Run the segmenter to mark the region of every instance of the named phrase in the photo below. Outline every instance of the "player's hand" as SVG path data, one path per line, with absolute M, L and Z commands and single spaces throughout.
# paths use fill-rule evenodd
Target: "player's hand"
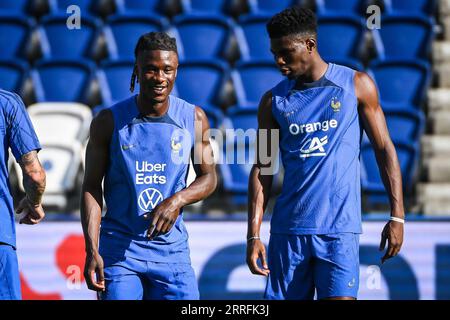
M 151 220 L 150 226 L 147 231 L 147 236 L 151 241 L 160 234 L 164 234 L 170 231 L 172 227 L 176 221 L 179 215 L 181 209 L 178 205 L 177 198 L 171 197 L 164 200 L 157 205 L 151 212 L 144 215 L 145 219 Z
M 246 261 L 249 268 L 252 273 L 258 275 L 268 276 L 270 272 L 268 266 L 266 256 L 266 250 L 264 245 L 260 239 L 255 239 L 247 242 L 247 257 Z M 261 260 L 262 268 L 259 267 L 258 262 L 259 258 Z
M 38 223 L 44 219 L 45 215 L 44 211 L 41 204 L 36 205 L 31 203 L 26 196 L 20 202 L 16 210 L 16 214 L 23 214 L 23 215 L 19 222 L 20 224 L 24 224 L 33 225 Z
M 379 250 L 382 251 L 386 248 L 386 241 L 388 245 L 385 255 L 382 257 L 381 262 L 384 263 L 388 259 L 392 258 L 398 254 L 401 248 L 403 242 L 404 230 L 404 226 L 402 223 L 395 221 L 389 221 L 385 226 L 382 232 L 381 236 L 381 240 Z
M 97 291 L 105 291 L 104 270 L 104 265 L 102 257 L 97 253 L 88 253 L 86 256 L 85 267 L 84 272 L 84 276 L 86 280 L 87 286 L 90 290 Z

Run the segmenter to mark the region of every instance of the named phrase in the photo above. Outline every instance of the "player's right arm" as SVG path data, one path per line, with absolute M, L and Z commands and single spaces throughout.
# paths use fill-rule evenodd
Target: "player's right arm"
M 271 91 L 267 91 L 261 99 L 258 111 L 258 128 L 255 163 L 251 170 L 249 179 L 248 212 L 247 249 L 247 263 L 250 270 L 253 274 L 268 276 L 269 272 L 266 256 L 266 250 L 263 242 L 259 239 L 260 235 L 260 229 L 264 212 L 268 202 L 273 179 L 273 173 L 268 173 L 270 167 L 274 165 L 273 160 L 276 155 L 270 153 L 272 149 L 271 147 L 272 143 L 278 143 L 271 140 L 272 130 L 279 130 L 272 113 L 272 96 Z M 267 156 L 272 160 L 267 163 L 262 158 Z M 258 260 L 261 260 L 262 268 L 258 267 Z M 262 134 L 264 130 L 266 134 Z
M 109 146 L 114 124 L 112 114 L 109 110 L 103 110 L 98 116 L 93 119 L 90 129 L 90 136 L 86 151 L 85 171 L 81 194 L 81 219 L 85 242 L 86 258 L 84 274 L 88 288 L 95 291 L 105 291 L 103 269 L 103 261 L 98 250 L 98 245 L 103 199 L 102 181 L 106 171 L 109 153 Z

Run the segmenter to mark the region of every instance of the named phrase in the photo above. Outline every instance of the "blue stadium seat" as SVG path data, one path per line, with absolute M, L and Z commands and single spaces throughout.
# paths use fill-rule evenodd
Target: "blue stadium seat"
M 4 0 L 0 1 L 0 13 L 21 14 L 25 15 L 29 10 L 31 5 L 32 0 Z
M 110 106 L 115 103 L 139 92 L 139 85 L 136 81 L 135 86 L 134 93 L 130 93 L 130 82 L 134 64 L 134 59 L 125 59 L 121 60 L 115 60 L 102 62 L 101 67 L 97 71 L 97 78 L 99 83 L 102 102 L 105 106 Z
M 68 29 L 66 24 L 68 15 L 64 13 L 59 13 L 54 15 L 50 15 L 43 18 L 40 25 L 39 30 L 40 41 L 42 53 L 45 59 L 70 59 L 89 58 L 93 55 L 94 45 L 98 35 L 97 29 L 99 26 L 99 21 L 92 17 L 86 15 L 82 15 L 80 29 Z
M 335 0 L 316 0 L 317 11 L 322 14 L 323 13 L 342 13 L 346 14 L 350 13 L 358 15 L 362 15 L 365 11 L 365 5 L 367 4 L 368 0 L 347 0 L 343 1 Z
M 49 8 L 51 13 L 63 13 L 67 15 L 67 10 L 71 5 L 75 5 L 79 7 L 81 12 L 82 17 L 87 13 L 91 15 L 95 15 L 97 10 L 97 5 L 99 1 L 93 0 L 48 0 Z
M 179 97 L 189 102 L 204 108 L 213 108 L 218 105 L 220 92 L 227 78 L 229 73 L 227 64 L 219 60 L 206 60 L 202 61 L 185 61 L 181 63 L 178 68 L 176 84 L 176 91 Z
M 379 59 L 414 59 L 418 58 L 425 59 L 429 58 L 433 36 L 433 19 L 425 16 L 413 16 L 406 14 L 391 14 L 389 15 L 383 15 L 381 21 L 382 29 L 378 29 L 372 30 L 376 50 Z
M 20 15 L 15 15 L 4 13 L 0 15 L 0 58 L 3 59 L 22 58 L 26 58 L 27 45 L 29 37 L 30 37 L 31 29 L 34 25 L 33 21 L 26 18 Z
M 182 9 L 184 13 L 197 13 L 220 14 L 224 14 L 228 12 L 231 1 L 229 0 L 207 0 L 209 1 L 201 0 L 181 0 Z
M 164 10 L 163 6 L 164 4 L 164 0 L 114 0 L 117 10 L 117 12 L 121 13 L 125 13 L 132 12 L 143 14 L 147 12 L 153 14 L 162 14 Z
M 361 18 L 353 15 L 336 14 L 318 15 L 318 50 L 324 59 L 353 59 L 357 61 L 359 54 L 359 50 L 363 42 L 364 32 L 363 22 Z
M 298 0 L 279 0 L 275 1 L 271 0 L 248 0 L 249 8 L 250 8 L 250 12 L 255 13 L 259 13 L 274 14 L 279 12 L 289 7 L 295 5 L 300 4 L 304 1 Z
M 239 19 L 239 25 L 235 27 L 235 33 L 239 48 L 241 57 L 241 60 L 268 60 L 273 61 L 274 58 L 270 50 L 270 40 L 266 30 L 266 23 L 271 17 L 271 15 L 263 14 L 251 14 L 249 15 L 241 16 Z
M 390 60 L 386 61 L 373 61 L 370 65 L 369 75 L 375 80 L 380 94 L 381 101 L 391 104 L 420 106 L 424 100 L 430 81 L 430 68 L 428 63 L 417 60 L 406 61 L 400 60 Z
M 408 143 L 414 143 L 418 142 L 420 137 L 422 134 L 424 129 L 425 119 L 424 115 L 422 111 L 411 108 L 406 107 L 404 108 L 392 108 L 384 110 L 384 112 L 389 132 L 392 140 L 399 142 Z
M 258 129 L 258 121 L 257 116 L 258 112 L 258 108 L 256 105 L 252 107 L 247 106 L 246 108 L 239 107 L 239 106 L 228 108 L 226 112 L 226 118 L 224 119 L 225 125 L 225 129 L 241 129 L 245 131 L 249 129 Z
M 246 140 L 242 142 L 234 141 L 230 141 L 225 144 L 222 153 L 223 161 L 219 164 L 219 168 L 223 181 L 223 187 L 225 192 L 229 195 L 231 195 L 230 199 L 232 204 L 237 205 L 244 205 L 247 203 L 248 183 L 249 176 L 254 160 L 254 152 L 255 142 Z
M 210 128 L 219 129 L 221 126 L 223 122 L 224 116 L 222 111 L 216 107 L 214 107 L 206 105 L 207 106 L 201 106 L 207 117 L 209 122 Z
M 0 88 L 18 93 L 20 93 L 20 89 L 22 88 L 23 82 L 25 78 L 27 73 L 28 67 L 27 63 L 20 60 L 14 59 L 10 59 L 6 60 L 0 60 Z
M 390 203 L 380 176 L 374 152 L 371 145 L 365 142 L 361 147 L 361 157 L 362 161 L 361 170 L 362 189 L 368 196 L 368 201 L 370 205 L 384 204 L 385 205 Z M 419 153 L 417 144 L 398 142 L 394 141 L 394 143 L 397 153 L 401 170 L 403 183 L 403 189 L 406 194 L 411 191 L 412 184 L 415 179 L 415 174 Z
M 264 61 L 251 61 L 249 62 L 239 62 L 234 70 L 232 71 L 231 75 L 237 98 L 237 101 L 240 107 L 244 108 L 248 106 L 252 107 L 253 106 L 258 105 L 264 93 L 269 90 L 281 81 L 283 77 L 274 62 Z
M 137 14 L 127 13 L 108 17 L 107 24 L 104 28 L 104 33 L 109 55 L 109 59 L 129 59 L 134 58 L 134 50 L 140 36 L 151 31 L 163 31 L 168 27 L 168 22 L 166 19 L 159 16 L 148 14 Z
M 37 102 L 48 102 L 52 101 L 65 102 L 85 102 L 88 88 L 92 78 L 92 73 L 94 69 L 93 62 L 86 60 L 79 59 L 75 61 L 51 60 L 44 60 L 37 63 L 35 68 L 31 72 Z
M 190 15 L 183 15 L 175 17 L 174 22 L 174 28 L 172 32 L 177 39 L 178 52 L 180 59 L 201 59 L 220 58 L 224 57 L 231 34 L 233 26 L 232 20 L 224 16 L 211 14 L 205 15 L 201 14 L 192 14 Z
M 384 0 L 385 10 L 390 13 L 397 13 L 401 12 L 411 14 L 424 14 L 433 15 L 437 5 L 437 1 L 433 0 L 413 0 L 415 1 L 407 0 Z

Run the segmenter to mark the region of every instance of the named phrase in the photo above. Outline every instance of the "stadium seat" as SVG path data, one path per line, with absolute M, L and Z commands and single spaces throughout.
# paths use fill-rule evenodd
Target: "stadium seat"
M 363 43 L 364 31 L 363 23 L 361 17 L 350 15 L 334 14 L 318 15 L 318 51 L 324 59 L 353 59 L 357 61 L 361 44 Z
M 85 102 L 87 89 L 90 83 L 94 66 L 92 62 L 80 60 L 76 61 L 50 60 L 45 60 L 37 63 L 35 68 L 31 72 L 37 102 L 47 102 L 51 101 L 60 102 Z
M 240 107 L 253 106 L 258 105 L 264 93 L 269 90 L 281 81 L 283 77 L 274 62 L 256 61 L 251 61 L 249 62 L 239 62 L 231 73 L 233 84 L 236 92 L 237 100 Z
M 225 129 L 235 129 L 233 130 L 241 129 L 245 131 L 249 130 L 257 130 L 258 126 L 258 121 L 257 117 L 258 111 L 258 107 L 254 106 L 251 108 L 247 106 L 246 108 L 238 107 L 232 107 L 227 109 L 226 113 L 226 117 L 224 120 L 224 125 Z M 256 135 L 256 131 L 252 131 L 255 133 Z
M 135 83 L 134 93 L 130 93 L 130 83 L 134 65 L 134 59 L 123 59 L 121 60 L 105 61 L 97 71 L 97 78 L 99 82 L 101 96 L 103 104 L 107 106 L 110 106 L 115 103 L 139 92 L 139 82 Z
M 436 8 L 437 2 L 436 0 L 413 0 L 415 1 L 407 0 L 384 0 L 385 10 L 390 13 L 395 13 L 418 14 L 424 14 L 433 15 Z
M 24 16 L 18 15 L 14 15 L 7 13 L 0 13 L 0 59 L 26 58 L 26 56 L 28 49 L 27 44 L 30 43 L 29 39 L 32 27 L 34 26 L 33 20 L 28 19 Z
M 39 153 L 39 159 L 46 172 L 46 189 L 42 199 L 43 206 L 55 208 L 58 210 L 64 210 L 67 205 L 67 193 L 74 190 L 76 186 L 77 176 L 81 164 L 82 144 L 78 141 L 74 140 L 70 145 L 58 143 L 56 140 L 50 143 L 41 143 L 42 150 Z M 19 188 L 24 191 L 22 180 L 22 174 L 19 164 L 15 162 L 15 167 L 19 182 Z
M 379 59 L 428 59 L 430 53 L 433 36 L 433 19 L 425 16 L 413 16 L 406 14 L 391 14 L 389 15 L 383 15 L 381 20 L 382 28 L 378 29 L 372 30 L 376 51 Z
M 380 94 L 380 100 L 390 104 L 421 106 L 424 100 L 430 80 L 430 68 L 427 62 L 415 60 L 411 61 L 397 60 L 390 60 L 386 61 L 373 61 L 370 65 L 369 75 L 375 80 Z
M 422 134 L 424 129 L 425 119 L 424 115 L 422 111 L 411 108 L 406 107 L 404 108 L 393 108 L 385 110 L 384 111 L 385 116 L 389 132 L 392 140 L 399 142 L 408 143 L 414 143 L 418 142 L 420 137 Z
M 32 0 L 4 0 L 0 1 L 0 13 L 19 14 L 21 14 L 26 15 L 30 8 Z
M 266 23 L 271 17 L 271 15 L 263 14 L 251 14 L 249 15 L 241 16 L 239 19 L 239 24 L 235 28 L 235 33 L 239 48 L 240 54 L 240 59 L 245 61 L 254 60 L 264 60 L 273 61 L 274 58 L 270 50 L 270 41 L 266 29 Z
M 66 25 L 67 21 L 67 14 L 63 13 L 47 16 L 42 19 L 41 24 L 39 28 L 39 32 L 41 48 L 44 58 L 61 59 L 70 59 L 89 58 L 93 56 L 94 45 L 98 35 L 97 28 L 99 27 L 99 23 L 96 19 L 82 14 L 81 23 L 81 28 L 77 29 L 69 30 Z
M 389 204 L 389 200 L 380 176 L 374 152 L 371 145 L 365 142 L 361 147 L 361 156 L 362 162 L 361 171 L 362 189 L 368 196 L 368 204 L 372 206 L 381 204 L 385 205 Z M 415 177 L 415 172 L 419 154 L 418 148 L 417 144 L 398 142 L 394 141 L 402 174 L 403 186 L 405 193 L 409 192 Z
M 211 106 L 205 105 L 207 106 L 200 106 L 204 111 L 207 117 L 209 122 L 210 128 L 217 129 L 219 129 L 222 125 L 222 124 L 224 117 L 223 112 L 219 109 L 217 107 Z
M 0 60 L 0 88 L 18 93 L 20 92 L 28 71 L 28 64 L 20 60 L 14 59 L 9 59 L 7 60 Z
M 117 8 L 117 12 L 122 13 L 126 13 L 133 12 L 142 14 L 146 13 L 157 14 L 162 14 L 164 10 L 163 6 L 165 1 L 163 0 L 114 0 L 116 8 Z
M 51 13 L 63 13 L 67 15 L 67 9 L 72 5 L 79 6 L 82 18 L 87 13 L 93 15 L 95 15 L 97 11 L 97 5 L 99 1 L 95 0 L 47 0 L 49 7 Z
M 235 205 L 244 205 L 247 203 L 248 183 L 249 176 L 254 160 L 254 153 L 255 141 L 250 141 L 230 141 L 225 144 L 223 150 L 223 161 L 220 162 L 219 167 L 220 172 L 223 179 L 223 185 L 224 191 L 230 196 L 230 201 Z
M 271 0 L 248 0 L 249 8 L 250 8 L 250 12 L 255 13 L 275 14 L 289 7 L 297 4 L 301 4 L 302 1 L 296 0 L 279 0 L 275 1 Z
M 228 77 L 228 69 L 227 64 L 219 60 L 206 60 L 204 61 L 188 61 L 182 62 L 178 68 L 176 84 L 176 90 L 179 97 L 191 103 L 204 107 L 219 105 L 220 96 L 219 95 L 224 84 Z
M 353 14 L 360 15 L 364 14 L 367 2 L 367 0 L 348 0 L 344 1 L 330 0 L 316 0 L 317 11 L 321 14 L 326 13 L 342 13 L 346 14 L 350 13 Z
M 221 15 L 205 14 L 191 14 L 189 15 L 181 15 L 174 18 L 173 28 L 171 32 L 177 39 L 178 52 L 180 59 L 199 59 L 222 58 L 226 55 L 227 48 L 232 31 L 233 23 L 231 19 Z
M 109 56 L 109 59 L 134 59 L 134 50 L 140 36 L 151 31 L 164 31 L 168 25 L 168 21 L 164 18 L 149 13 L 145 14 L 141 14 L 123 13 L 125 14 L 116 15 L 108 17 L 107 24 L 104 28 L 104 33 Z
M 89 133 L 89 128 L 92 118 L 91 109 L 86 105 L 78 103 L 69 103 L 49 102 L 47 103 L 38 103 L 30 105 L 27 109 L 36 132 L 41 143 L 50 143 L 56 141 L 61 144 L 66 144 L 70 146 L 74 140 L 84 143 L 88 137 Z M 59 132 L 64 134 L 55 135 L 55 132 Z
M 181 0 L 182 9 L 184 13 L 197 13 L 206 14 L 204 13 L 213 14 L 224 14 L 228 12 L 231 2 L 230 0 L 210 0 L 206 1 L 202 0 Z

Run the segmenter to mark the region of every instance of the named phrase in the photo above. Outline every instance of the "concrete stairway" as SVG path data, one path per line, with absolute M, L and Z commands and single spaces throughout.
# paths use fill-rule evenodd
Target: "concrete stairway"
M 439 0 L 439 10 L 440 20 L 442 24 L 443 39 L 435 41 L 433 48 L 433 60 L 434 72 L 437 77 L 437 87 L 429 90 L 428 95 L 428 116 L 427 121 L 428 133 L 421 138 L 421 154 L 423 174 L 425 181 L 419 183 L 417 190 L 417 198 L 421 212 L 427 215 L 450 215 L 450 0 Z

